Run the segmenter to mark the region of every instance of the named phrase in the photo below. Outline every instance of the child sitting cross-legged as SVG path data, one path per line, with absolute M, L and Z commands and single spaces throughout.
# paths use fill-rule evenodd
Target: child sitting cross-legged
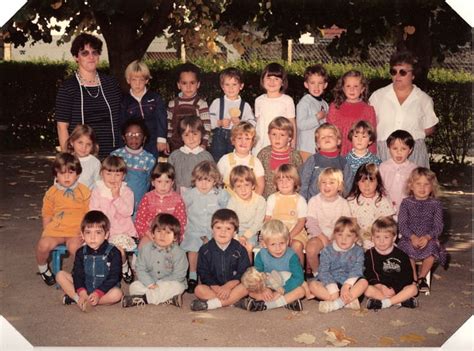
M 326 313 L 340 309 L 344 307 L 359 310 L 360 306 L 358 298 L 364 293 L 368 285 L 367 280 L 363 277 L 364 259 L 364 249 L 356 243 L 359 239 L 359 233 L 360 229 L 355 219 L 343 216 L 338 219 L 335 226 L 333 235 L 334 239 L 332 243 L 325 247 L 321 252 L 318 280 L 313 280 L 309 282 L 309 289 L 318 299 L 322 300 L 319 304 L 319 312 Z
M 372 240 L 375 246 L 368 250 L 365 254 L 365 276 L 369 284 L 364 296 L 368 297 L 367 304 L 367 309 L 377 310 L 399 304 L 404 307 L 414 308 L 418 306 L 416 296 L 418 292 L 414 279 L 412 269 L 409 258 L 404 252 L 394 245 L 397 233 L 397 223 L 390 217 L 380 217 L 372 224 Z
M 227 209 L 220 209 L 215 212 L 212 217 L 211 224 L 213 234 L 213 238 L 199 249 L 197 271 L 201 282 L 195 289 L 194 294 L 198 299 L 194 300 L 191 305 L 191 310 L 196 311 L 215 309 L 234 304 L 242 298 L 247 295 L 247 290 L 240 282 L 242 275 L 250 265 L 250 262 L 246 250 L 237 240 L 233 239 L 238 229 L 239 225 L 238 217 L 234 211 Z
M 81 235 L 86 244 L 76 252 L 72 275 L 65 271 L 59 271 L 56 277 L 57 282 L 66 294 L 63 298 L 63 304 L 68 305 L 77 304 L 80 309 L 85 312 L 90 311 L 93 306 L 100 305 L 109 305 L 119 302 L 122 297 L 122 292 L 120 288 L 121 274 L 121 255 L 118 249 L 106 241 L 110 233 L 110 222 L 106 215 L 100 211 L 93 210 L 86 213 L 80 225 Z
M 270 273 L 274 271 L 281 273 L 285 276 L 284 272 L 289 272 L 290 276 L 285 282 L 282 287 L 278 287 L 274 290 L 266 286 L 263 290 L 249 291 L 249 297 L 244 298 L 237 303 L 236 306 L 249 311 L 261 311 L 283 307 L 296 311 L 303 311 L 303 306 L 301 300 L 305 295 L 304 280 L 304 274 L 297 255 L 292 249 L 288 247 L 289 233 L 287 226 L 279 220 L 270 220 L 263 225 L 261 233 L 265 247 L 259 251 L 255 259 L 255 267 L 259 272 Z
M 156 216 L 151 225 L 151 230 L 153 241 L 146 244 L 140 249 L 136 265 L 136 269 L 138 280 L 134 282 L 130 285 L 130 296 L 125 296 L 122 300 L 122 307 L 129 307 L 147 304 L 170 304 L 178 307 L 182 307 L 182 295 L 186 287 L 186 277 L 188 265 L 185 252 L 179 247 L 178 242 L 180 234 L 180 223 L 178 219 L 171 214 L 161 213 Z

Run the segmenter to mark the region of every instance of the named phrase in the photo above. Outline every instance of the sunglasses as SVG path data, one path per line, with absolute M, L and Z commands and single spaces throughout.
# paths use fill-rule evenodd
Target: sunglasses
M 93 51 L 86 50 L 82 50 L 78 52 L 81 57 L 86 57 L 90 55 L 97 57 L 101 55 L 100 54 L 98 50 L 91 50 Z
M 135 137 L 138 138 L 144 135 L 143 134 L 143 133 L 138 132 L 134 133 L 130 132 L 126 132 L 128 133 L 125 133 L 125 137 L 131 138 Z
M 408 73 L 414 71 L 412 70 L 407 70 L 403 69 L 397 70 L 395 68 L 391 68 L 389 71 L 390 75 L 392 76 L 396 76 L 398 74 L 403 77 L 407 75 Z

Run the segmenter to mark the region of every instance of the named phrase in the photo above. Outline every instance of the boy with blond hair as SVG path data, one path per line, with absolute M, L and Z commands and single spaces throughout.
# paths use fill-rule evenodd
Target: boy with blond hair
M 255 192 L 260 195 L 263 193 L 264 187 L 264 169 L 259 159 L 252 155 L 251 151 L 255 143 L 256 135 L 256 129 L 251 123 L 243 121 L 232 128 L 231 137 L 232 143 L 234 146 L 234 151 L 223 156 L 219 161 L 217 165 L 220 172 L 223 177 L 224 184 L 229 188 L 230 183 L 229 180 L 230 173 L 233 168 L 238 165 L 244 165 L 253 170 L 256 178 L 256 187 Z

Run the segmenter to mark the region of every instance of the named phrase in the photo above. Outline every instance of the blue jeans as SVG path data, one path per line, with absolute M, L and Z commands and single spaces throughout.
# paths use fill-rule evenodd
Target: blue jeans
M 234 148 L 231 142 L 231 130 L 222 128 L 216 128 L 212 130 L 212 144 L 211 142 L 210 152 L 216 162 L 218 162 L 221 157 L 233 151 Z

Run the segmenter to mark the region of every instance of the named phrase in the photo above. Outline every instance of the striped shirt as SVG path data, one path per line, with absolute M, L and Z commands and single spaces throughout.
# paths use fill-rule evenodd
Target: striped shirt
M 76 77 L 72 77 L 64 81 L 57 94 L 56 103 L 55 120 L 58 122 L 64 122 L 69 124 L 68 129 L 69 135 L 75 127 L 75 126 L 82 123 L 82 107 L 83 107 L 84 123 L 93 128 L 96 134 L 99 147 L 99 159 L 107 156 L 121 144 L 120 125 L 120 110 L 121 90 L 115 78 L 105 75 L 99 74 L 101 85 L 101 92 L 98 87 L 81 87 L 77 81 Z M 81 89 L 82 89 L 83 106 L 81 104 Z

